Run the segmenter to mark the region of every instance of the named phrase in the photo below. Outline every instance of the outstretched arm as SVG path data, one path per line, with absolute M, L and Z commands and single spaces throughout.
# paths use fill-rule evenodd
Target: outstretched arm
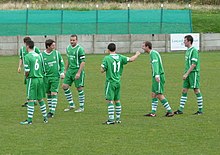
M 134 56 L 130 57 L 129 62 L 132 62 L 136 60 L 137 58 L 141 53 L 138 51 L 134 54 L 136 55 L 132 55 Z

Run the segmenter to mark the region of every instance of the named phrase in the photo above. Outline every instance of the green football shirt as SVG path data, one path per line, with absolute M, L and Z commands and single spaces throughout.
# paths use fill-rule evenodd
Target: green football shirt
M 66 51 L 68 59 L 69 67 L 71 69 L 79 69 L 81 62 L 85 62 L 85 52 L 83 48 L 78 44 L 74 47 L 73 48 L 70 44 L 67 48 Z
M 43 65 L 42 61 L 41 56 L 33 51 L 31 52 L 29 52 L 25 57 L 24 68 L 25 66 L 25 72 L 29 72 L 28 78 L 42 78 L 43 76 Z
M 105 70 L 106 74 L 106 81 L 111 82 L 120 82 L 120 79 L 122 75 L 123 69 L 123 65 L 127 64 L 129 60 L 129 57 L 124 56 L 119 54 L 111 54 L 109 55 L 104 57 L 103 62 L 102 60 L 102 65 L 101 65 L 104 70 Z
M 197 66 L 191 71 L 200 71 L 200 62 L 198 50 L 194 47 L 189 47 L 191 48 L 188 48 L 185 54 L 185 71 L 184 69 L 185 73 L 189 70 L 189 69 L 192 64 L 194 64 Z
M 43 64 L 45 75 L 45 76 L 50 77 L 59 77 L 61 73 L 64 73 L 64 68 L 65 70 L 64 63 L 63 59 L 59 51 L 55 50 L 54 50 L 52 51 L 50 52 L 52 53 L 47 53 L 45 50 L 44 52 L 40 54 L 42 56 Z
M 151 50 L 150 53 L 150 59 L 152 70 L 152 75 L 154 78 L 157 74 L 158 75 L 164 74 L 164 70 L 161 57 L 159 53 L 157 51 L 153 50 Z

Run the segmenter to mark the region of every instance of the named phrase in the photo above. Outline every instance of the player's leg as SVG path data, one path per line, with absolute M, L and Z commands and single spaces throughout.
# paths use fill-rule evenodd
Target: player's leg
M 192 84 L 192 86 L 194 90 L 195 96 L 196 94 L 197 100 L 198 110 L 195 114 L 199 115 L 203 114 L 203 98 L 199 88 L 200 86 L 200 76 L 198 72 L 193 72 L 191 77 L 190 81 Z
M 152 107 L 151 112 L 147 114 L 143 115 L 146 116 L 151 117 L 155 117 L 156 116 L 156 112 L 158 104 L 158 100 L 156 94 L 153 92 L 152 93 L 152 105 L 151 103 Z M 153 90 L 153 88 L 151 89 Z
M 35 101 L 33 100 L 28 100 L 27 110 L 28 118 L 24 121 L 19 123 L 22 125 L 32 124 L 33 117 L 34 113 L 34 105 Z
M 77 87 L 79 102 L 79 107 L 80 105 L 79 109 L 75 110 L 75 112 L 82 112 L 84 111 L 85 99 L 85 95 L 83 87 L 84 89 L 84 81 L 85 75 L 84 71 L 82 71 L 79 79 L 75 80 L 74 82 L 76 89 Z
M 199 89 L 194 89 L 194 93 L 195 93 L 197 98 L 198 110 L 195 114 L 199 115 L 202 114 L 203 114 L 203 98 L 201 93 Z
M 52 107 L 52 97 L 51 92 L 47 94 L 47 100 L 49 111 L 51 111 Z
M 44 97 L 45 99 L 45 90 L 44 83 L 42 78 L 37 78 L 38 82 L 37 93 L 37 99 L 39 103 L 42 115 L 43 115 L 43 119 L 44 123 L 47 123 L 48 121 L 47 114 L 46 105 L 43 99 Z
M 50 90 L 51 86 L 50 77 L 44 77 L 44 81 L 45 91 L 47 94 L 47 100 L 49 111 L 51 110 L 52 106 L 52 102 L 51 91 Z
M 36 101 L 33 101 L 37 98 L 36 89 L 37 86 L 36 79 L 33 79 L 31 78 L 27 80 L 27 82 L 26 89 L 28 102 L 27 109 L 28 118 L 24 121 L 19 123 L 22 125 L 32 124 L 32 121 L 34 113 L 34 102 Z
M 41 112 L 43 116 L 43 119 L 44 123 L 47 123 L 48 121 L 46 107 L 46 105 L 43 99 L 39 100 L 38 101 L 40 106 Z
M 51 118 L 54 117 L 57 104 L 57 92 L 51 92 L 51 108 L 47 116 L 49 117 L 47 118 Z
M 26 99 L 25 103 L 20 106 L 24 107 L 27 107 L 28 103 L 28 100 Z M 24 78 L 24 84 L 26 85 L 27 84 L 27 80 L 25 76 Z
M 68 108 L 64 109 L 65 113 L 66 112 L 75 108 L 75 103 L 73 102 L 73 98 L 71 90 L 68 88 L 72 85 L 73 81 L 73 75 L 71 75 L 72 73 L 71 74 L 69 70 L 68 70 L 64 79 L 64 81 L 62 85 L 62 87 L 64 91 L 65 96 L 69 104 Z
M 57 104 L 57 98 L 59 86 L 59 79 L 58 77 L 54 77 L 52 78 L 51 79 L 51 86 L 50 90 L 51 92 L 51 108 L 48 114 L 48 117 L 54 117 L 55 112 Z
M 164 116 L 170 117 L 174 115 L 173 111 L 172 110 L 168 101 L 163 94 L 164 90 L 164 88 L 165 80 L 164 75 L 160 75 L 160 82 L 157 82 L 157 92 L 156 90 L 157 97 L 161 102 L 164 107 L 167 111 L 166 115 Z
M 107 102 L 108 116 L 108 120 L 105 122 L 103 123 L 108 125 L 110 124 L 114 124 L 114 103 L 113 105 L 114 92 L 113 87 L 110 82 L 107 82 L 105 86 L 105 98 Z
M 116 120 L 115 122 L 117 123 L 121 123 L 121 114 L 122 108 L 120 100 L 120 83 L 118 83 L 117 88 L 116 86 L 114 101 L 115 99 L 115 106 Z
M 80 107 L 76 110 L 74 111 L 77 112 L 83 112 L 84 110 L 85 96 L 84 92 L 83 87 L 79 87 L 78 89 L 77 87 L 79 101 L 79 105 Z
M 180 100 L 180 102 L 178 110 L 173 113 L 175 114 L 183 114 L 183 112 L 187 99 L 187 94 L 189 87 L 190 89 L 189 77 L 188 77 L 183 81 L 183 85 L 182 94 Z
M 167 112 L 165 116 L 168 117 L 172 117 L 174 114 L 171 108 L 171 106 L 170 106 L 168 101 L 163 94 L 157 94 L 158 99 L 159 99 L 164 107 L 167 111 Z

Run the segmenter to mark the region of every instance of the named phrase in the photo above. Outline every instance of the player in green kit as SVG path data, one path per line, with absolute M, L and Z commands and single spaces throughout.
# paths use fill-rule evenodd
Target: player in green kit
M 57 104 L 57 98 L 59 87 L 60 82 L 60 78 L 63 79 L 64 79 L 64 68 L 65 70 L 63 59 L 59 51 L 55 50 L 56 45 L 54 40 L 50 39 L 49 39 L 45 41 L 45 44 L 46 50 L 40 54 L 42 56 L 44 71 L 45 71 L 44 78 L 44 82 L 47 95 L 47 100 L 49 109 L 48 118 L 53 117 L 54 117 L 55 111 Z
M 146 53 L 150 54 L 150 60 L 152 71 L 152 110 L 149 114 L 143 115 L 146 116 L 151 117 L 155 117 L 158 103 L 158 99 L 159 99 L 166 110 L 167 110 L 166 117 L 172 117 L 174 114 L 168 102 L 168 101 L 163 94 L 164 90 L 165 79 L 165 75 L 161 57 L 159 53 L 157 51 L 153 50 L 152 49 L 152 43 L 148 41 L 147 41 L 143 43 L 142 48 Z
M 116 46 L 114 43 L 110 43 L 107 48 L 109 55 L 104 57 L 104 58 L 101 65 L 101 73 L 106 73 L 105 95 L 105 98 L 107 102 L 108 110 L 108 120 L 103 124 L 108 124 L 106 125 L 117 123 L 121 123 L 121 118 L 120 120 L 121 112 L 120 91 L 121 83 L 121 78 L 123 70 L 123 66 L 127 64 L 128 62 L 132 62 L 136 60 L 136 59 L 140 54 L 141 53 L 137 51 L 135 55 L 130 58 L 116 53 Z M 116 113 L 116 120 L 115 122 L 114 115 L 114 110 Z M 114 108 L 114 104 L 115 102 L 115 106 Z
M 26 42 L 26 46 L 28 53 L 25 57 L 24 68 L 25 66 L 25 75 L 27 79 L 26 89 L 27 91 L 28 106 L 27 107 L 28 116 L 27 120 L 19 123 L 22 125 L 32 124 L 32 121 L 34 113 L 34 103 L 38 100 L 42 114 L 43 114 L 44 122 L 45 123 L 49 122 L 48 121 L 47 116 L 46 106 L 43 99 L 45 96 L 45 91 L 43 79 L 43 65 L 42 60 L 40 55 L 35 52 L 34 51 L 34 42 L 30 40 Z
M 19 51 L 19 58 L 18 73 L 22 72 L 21 71 L 21 67 L 24 63 L 25 56 L 29 53 L 28 52 L 26 48 L 26 42 L 32 39 L 29 37 L 24 37 L 23 42 L 24 40 L 24 46 L 21 47 Z M 34 51 L 39 54 L 40 54 L 40 50 L 36 47 L 34 47 Z M 27 101 L 21 106 L 23 107 L 27 107 Z M 24 82 L 26 85 L 26 79 L 25 77 Z
M 67 47 L 66 52 L 68 60 L 66 64 L 66 74 L 63 83 L 62 87 L 64 91 L 66 98 L 69 103 L 69 104 L 68 108 L 64 109 L 65 112 L 69 111 L 75 108 L 75 104 L 73 101 L 72 93 L 71 92 L 69 88 L 72 84 L 73 82 L 78 92 L 79 100 L 79 109 L 75 110 L 75 112 L 83 112 L 84 110 L 85 95 L 84 92 L 83 87 L 84 89 L 84 82 L 85 74 L 84 70 L 85 62 L 85 52 L 83 48 L 78 44 L 78 39 L 77 35 L 71 35 L 70 38 L 70 45 Z
M 183 110 L 186 102 L 187 100 L 187 93 L 189 89 L 193 89 L 195 94 L 197 98 L 198 110 L 195 114 L 194 112 L 195 115 L 199 115 L 203 114 L 203 98 L 199 88 L 200 86 L 200 64 L 199 53 L 197 49 L 196 48 L 192 46 L 193 42 L 193 37 L 190 35 L 186 35 L 184 38 L 184 43 L 186 48 L 187 46 L 187 50 L 185 54 L 185 68 L 183 78 L 183 84 L 182 95 L 180 101 L 180 105 L 178 110 L 173 113 L 178 114 L 183 114 Z

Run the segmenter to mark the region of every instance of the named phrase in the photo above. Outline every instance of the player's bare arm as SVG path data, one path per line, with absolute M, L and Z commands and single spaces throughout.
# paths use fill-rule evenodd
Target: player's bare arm
M 63 73 L 61 73 L 60 76 L 61 79 L 64 79 L 65 78 L 65 74 Z
M 196 66 L 196 64 L 192 64 L 189 69 L 183 76 L 183 80 L 185 80 L 191 72 Z
M 76 80 L 80 78 L 81 73 L 85 65 L 85 62 L 81 62 L 80 67 L 75 77 Z
M 103 67 L 102 66 L 100 70 L 102 74 L 103 73 L 105 72 L 105 71 Z
M 67 71 L 69 66 L 69 62 L 67 60 L 66 64 L 64 74 L 66 74 L 66 70 Z
M 27 78 L 29 74 L 29 72 L 25 72 L 25 77 Z
M 141 53 L 138 51 L 134 54 L 136 55 L 132 55 L 134 56 L 130 57 L 129 62 L 132 62 L 136 60 L 137 58 Z
M 21 71 L 21 66 L 23 62 L 22 59 L 19 59 L 18 72 L 19 74 Z
M 156 75 L 155 78 L 155 79 L 159 84 L 160 80 L 160 75 Z

